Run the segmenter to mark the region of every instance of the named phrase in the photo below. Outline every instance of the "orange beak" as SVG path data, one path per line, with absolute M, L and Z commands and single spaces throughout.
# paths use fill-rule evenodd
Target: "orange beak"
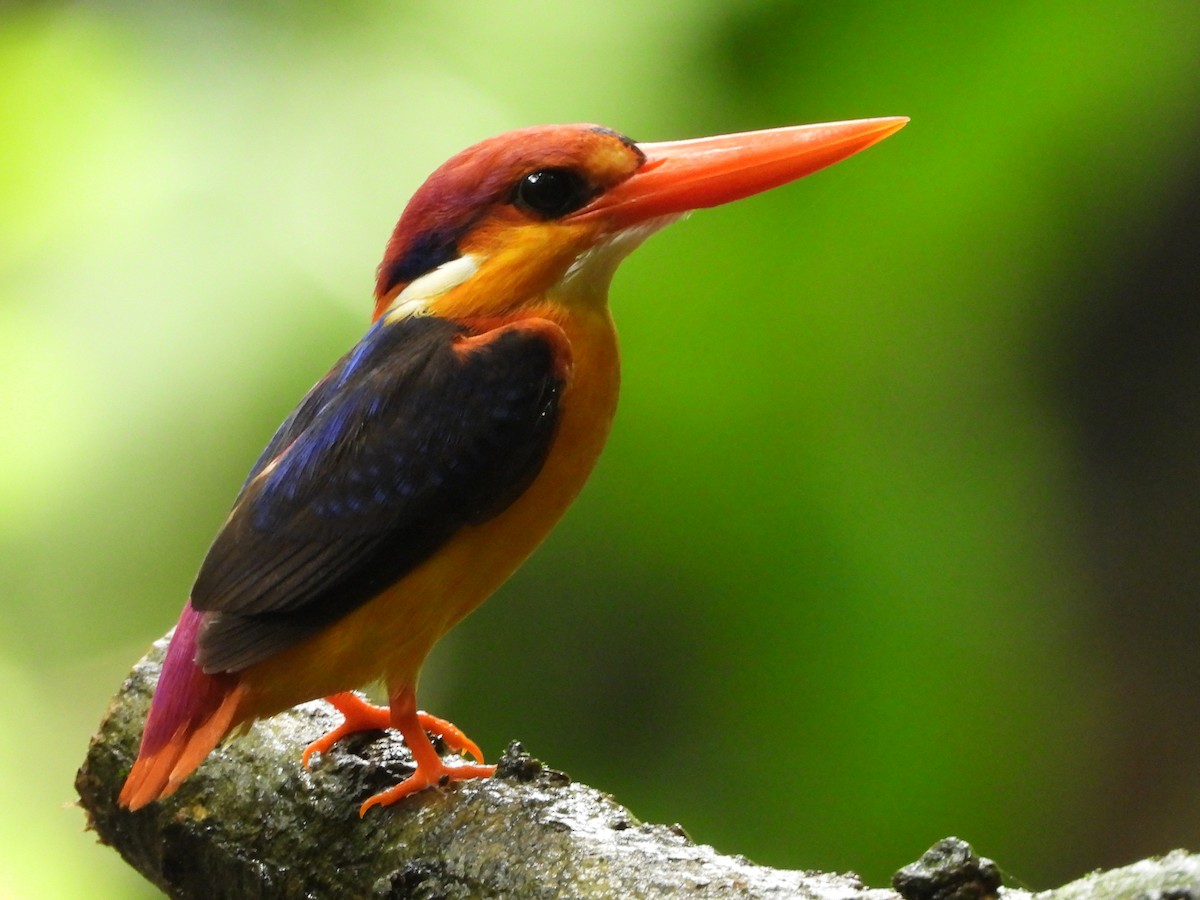
M 614 232 L 650 219 L 728 203 L 793 181 L 848 157 L 890 136 L 908 123 L 908 117 L 889 117 L 796 126 L 680 141 L 637 144 L 647 159 L 628 179 L 607 191 L 577 216 L 601 215 L 612 220 Z

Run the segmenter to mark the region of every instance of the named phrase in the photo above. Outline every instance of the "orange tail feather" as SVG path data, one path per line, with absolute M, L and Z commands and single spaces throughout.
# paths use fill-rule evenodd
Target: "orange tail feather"
M 135 811 L 153 800 L 170 795 L 238 722 L 237 714 L 246 689 L 235 674 L 206 673 L 195 664 L 196 637 L 201 617 L 188 602 L 184 608 L 167 653 L 151 705 L 137 758 L 119 796 L 119 804 Z
M 194 771 L 229 732 L 234 724 L 234 719 L 243 691 L 239 685 L 226 694 L 216 711 L 197 726 L 180 729 L 164 745 L 148 752 L 141 750 L 130 772 L 119 796 L 119 804 L 131 810 L 136 810 L 155 800 L 166 797 L 175 792 L 184 779 Z

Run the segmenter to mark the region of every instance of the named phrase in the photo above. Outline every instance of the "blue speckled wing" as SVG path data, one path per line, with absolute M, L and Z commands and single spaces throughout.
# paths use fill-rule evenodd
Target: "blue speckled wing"
M 276 653 L 358 607 L 426 559 L 465 524 L 482 522 L 506 508 L 540 472 L 555 431 L 564 367 L 560 349 L 535 329 L 505 328 L 465 352 L 455 344 L 470 332 L 461 324 L 434 318 L 416 318 L 376 326 L 319 382 L 278 431 L 257 463 L 202 565 L 193 588 L 192 606 L 205 613 L 197 660 L 207 671 L 237 671 Z

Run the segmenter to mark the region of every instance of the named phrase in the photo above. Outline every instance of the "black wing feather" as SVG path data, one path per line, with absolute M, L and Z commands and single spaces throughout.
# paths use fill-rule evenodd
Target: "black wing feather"
M 555 348 L 543 334 L 513 327 L 464 354 L 453 346 L 468 333 L 466 326 L 435 318 L 415 318 L 392 324 L 377 324 L 310 393 L 279 430 L 258 462 L 201 568 L 192 591 L 192 605 L 207 614 L 198 639 L 198 661 L 206 671 L 236 671 L 272 655 L 353 610 L 428 558 L 464 524 L 481 522 L 503 511 L 539 473 L 555 432 L 562 381 Z

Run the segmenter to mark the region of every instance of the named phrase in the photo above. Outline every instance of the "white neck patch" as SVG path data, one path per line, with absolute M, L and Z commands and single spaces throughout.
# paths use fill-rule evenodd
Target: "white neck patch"
M 478 271 L 479 266 L 477 258 L 469 254 L 465 254 L 443 264 L 419 277 L 406 286 L 392 301 L 384 317 L 389 322 L 413 316 L 427 315 L 430 302 L 454 288 L 464 283 Z

